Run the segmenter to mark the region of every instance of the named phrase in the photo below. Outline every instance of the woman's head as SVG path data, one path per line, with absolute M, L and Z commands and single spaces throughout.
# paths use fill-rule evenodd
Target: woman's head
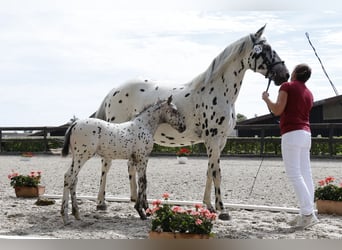
M 303 63 L 304 64 L 300 64 L 295 67 L 291 75 L 291 80 L 296 80 L 300 81 L 305 82 L 310 78 L 311 74 L 311 69 L 308 65 Z

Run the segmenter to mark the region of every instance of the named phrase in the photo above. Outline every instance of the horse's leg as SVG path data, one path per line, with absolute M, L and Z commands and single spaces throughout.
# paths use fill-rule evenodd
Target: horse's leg
M 106 180 L 107 174 L 111 166 L 112 162 L 112 160 L 110 159 L 102 158 L 102 168 L 101 175 L 100 188 L 98 193 L 97 204 L 97 210 L 106 210 L 107 208 L 105 201 L 105 196 Z
M 204 202 L 210 211 L 215 211 L 211 203 L 211 192 L 212 182 L 214 183 L 215 193 L 215 208 L 221 212 L 218 219 L 225 220 L 229 220 L 230 218 L 229 214 L 224 208 L 221 196 L 221 191 L 220 187 L 221 183 L 220 155 L 222 146 L 218 143 L 220 139 L 213 140 L 206 142 L 208 158 L 208 165 L 206 185 L 205 190 L 203 203 Z
M 72 173 L 73 177 L 73 181 L 71 183 L 70 190 L 72 206 L 72 215 L 74 215 L 75 219 L 80 220 L 79 208 L 78 207 L 76 194 L 76 190 L 78 179 L 78 174 L 82 167 L 90 157 L 88 158 L 89 157 L 85 158 L 79 157 L 77 159 L 75 158 L 73 171 Z
M 138 188 L 139 186 L 138 193 L 138 198 L 135 204 L 135 208 L 138 212 L 141 219 L 144 220 L 147 218 L 145 213 L 144 210 L 146 211 L 148 207 L 146 193 L 147 183 L 146 172 L 147 162 L 147 158 L 138 160 L 140 162 L 135 166 L 137 166 L 138 180 Z
M 130 158 L 127 163 L 128 167 L 129 181 L 130 183 L 131 197 L 130 196 L 131 201 L 136 202 L 137 200 L 137 191 L 136 174 L 136 169 L 134 161 L 132 158 Z
M 68 208 L 70 189 L 71 183 L 73 182 L 73 178 L 74 178 L 72 174 L 74 165 L 74 160 L 73 160 L 71 165 L 67 172 L 65 173 L 64 178 L 63 199 L 62 197 L 61 213 L 60 211 L 64 223 L 65 225 L 68 224 Z

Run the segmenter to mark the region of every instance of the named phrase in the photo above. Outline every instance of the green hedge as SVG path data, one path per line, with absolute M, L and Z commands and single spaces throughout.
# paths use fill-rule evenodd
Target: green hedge
M 260 138 L 232 138 L 227 140 L 227 143 L 222 151 L 222 155 L 255 155 L 257 156 L 261 154 L 261 147 Z M 311 155 L 321 157 L 330 157 L 332 152 L 332 156 L 342 156 L 342 137 L 335 137 L 330 150 L 329 145 L 329 138 L 315 138 L 312 140 Z M 46 147 L 43 139 L 31 140 L 18 140 L 12 139 L 9 141 L 2 141 L 1 148 L 3 152 L 44 152 Z M 272 156 L 281 156 L 280 138 L 265 138 L 264 145 L 264 154 Z M 153 150 L 153 154 L 175 154 L 182 147 L 165 147 L 155 144 Z M 193 155 L 201 155 L 206 154 L 206 149 L 204 144 L 198 144 L 186 147 L 191 150 Z M 49 138 L 51 139 L 47 139 L 47 144 L 48 150 L 53 149 L 60 148 L 64 145 L 62 139 Z

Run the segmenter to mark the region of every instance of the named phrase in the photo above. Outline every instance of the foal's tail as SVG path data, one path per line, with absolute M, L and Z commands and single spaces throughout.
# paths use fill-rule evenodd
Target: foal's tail
M 74 126 L 75 126 L 77 122 L 75 122 L 70 125 L 70 126 L 67 130 L 65 135 L 64 142 L 62 150 L 62 156 L 64 157 L 68 155 L 69 153 L 70 138 L 71 134 L 72 131 L 71 131 Z

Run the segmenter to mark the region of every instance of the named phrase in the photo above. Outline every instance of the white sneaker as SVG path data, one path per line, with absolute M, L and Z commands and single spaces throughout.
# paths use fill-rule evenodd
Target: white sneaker
M 298 220 L 296 225 L 294 225 L 294 228 L 303 230 L 318 223 L 319 223 L 319 221 L 315 215 L 313 214 L 309 215 L 303 215 L 299 217 L 299 220 Z
M 289 220 L 288 225 L 293 226 L 297 225 L 298 224 L 300 219 L 301 219 L 301 215 L 296 215 L 295 218 L 293 218 L 290 222 Z

